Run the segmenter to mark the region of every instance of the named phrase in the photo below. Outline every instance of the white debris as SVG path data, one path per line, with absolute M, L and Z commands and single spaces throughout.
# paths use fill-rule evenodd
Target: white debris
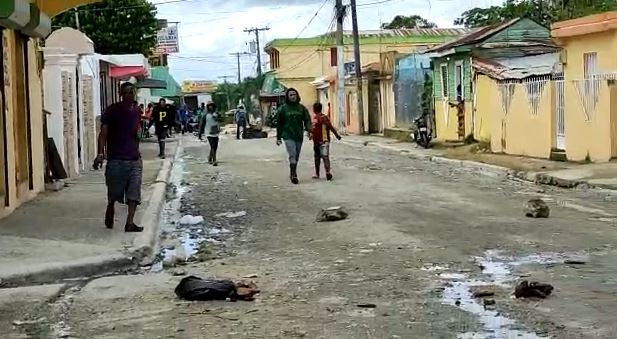
M 199 224 L 204 222 L 204 220 L 203 216 L 198 216 L 188 215 L 184 215 L 179 221 L 180 224 L 183 225 L 194 225 Z
M 247 212 L 245 211 L 239 211 L 237 212 L 230 212 L 220 213 L 215 216 L 217 217 L 221 217 L 234 218 L 241 217 L 247 215 Z

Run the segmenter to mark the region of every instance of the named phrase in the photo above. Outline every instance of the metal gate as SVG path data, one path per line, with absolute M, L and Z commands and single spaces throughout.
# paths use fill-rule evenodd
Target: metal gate
M 556 148 L 560 150 L 565 150 L 566 145 L 565 144 L 565 86 L 564 88 L 565 83 L 563 78 L 559 78 L 554 81 L 555 83 L 555 91 L 556 95 L 555 106 L 555 114 Z
M 418 117 L 422 114 L 422 94 L 424 90 L 424 75 L 430 72 L 430 60 L 426 55 L 416 54 L 412 54 L 396 60 L 394 81 L 393 86 L 395 105 L 395 122 L 396 126 L 401 128 L 410 127 L 413 123 L 414 119 Z

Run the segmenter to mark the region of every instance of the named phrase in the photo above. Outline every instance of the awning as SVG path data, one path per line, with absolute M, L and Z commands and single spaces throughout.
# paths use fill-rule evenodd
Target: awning
M 144 76 L 147 72 L 146 68 L 142 66 L 110 66 L 110 77 L 115 78 L 124 79 L 133 76 L 135 77 Z
M 275 77 L 273 73 L 266 73 L 262 87 L 260 91 L 260 97 L 276 97 L 285 96 L 285 91 L 288 89 L 278 81 Z
M 151 78 L 144 78 L 135 84 L 136 88 L 140 88 L 161 89 L 166 89 L 167 85 L 165 81 L 153 79 Z

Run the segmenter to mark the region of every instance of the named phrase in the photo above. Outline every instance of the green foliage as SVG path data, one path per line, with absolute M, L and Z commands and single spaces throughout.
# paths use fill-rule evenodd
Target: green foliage
M 433 94 L 433 81 L 431 73 L 427 72 L 424 76 L 424 83 L 422 96 L 421 100 L 422 114 L 431 114 L 433 110 L 433 101 L 434 103 Z
M 462 25 L 469 28 L 480 27 L 495 24 L 507 20 L 520 17 L 525 17 L 533 20 L 547 27 L 556 21 L 565 20 L 617 9 L 617 3 L 613 0 L 555 0 L 551 1 L 537 0 L 507 0 L 500 6 L 494 6 L 486 8 L 474 8 L 464 12 L 454 22 L 455 25 Z
M 396 15 L 390 23 L 386 23 L 382 24 L 381 29 L 391 29 L 414 28 L 435 28 L 438 26 L 434 23 L 430 22 L 418 15 L 414 15 L 408 16 Z
M 101 54 L 128 54 L 139 53 L 147 56 L 155 46 L 159 27 L 156 17 L 156 7 L 145 0 L 105 0 L 100 3 L 79 7 L 77 11 L 79 18 L 80 30 L 94 42 L 95 50 Z M 68 11 L 53 18 L 53 27 L 70 27 L 77 28 L 75 11 Z
M 219 84 L 217 90 L 213 96 L 213 100 L 221 112 L 224 112 L 236 107 L 236 106 L 241 100 L 245 108 L 248 113 L 254 113 L 259 111 L 259 107 L 255 105 L 251 99 L 251 97 L 258 98 L 260 90 L 263 84 L 264 76 L 246 77 L 240 84 L 234 83 L 223 83 Z

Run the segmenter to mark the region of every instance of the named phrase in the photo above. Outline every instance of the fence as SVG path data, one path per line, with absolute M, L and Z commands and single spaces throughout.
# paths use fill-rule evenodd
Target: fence
M 393 89 L 394 93 L 395 107 L 395 125 L 398 127 L 408 127 L 412 125 L 415 118 L 421 116 L 422 112 L 422 95 L 424 91 L 424 82 L 425 74 L 432 75 L 430 64 L 430 59 L 428 56 L 419 54 L 411 54 L 396 60 Z

